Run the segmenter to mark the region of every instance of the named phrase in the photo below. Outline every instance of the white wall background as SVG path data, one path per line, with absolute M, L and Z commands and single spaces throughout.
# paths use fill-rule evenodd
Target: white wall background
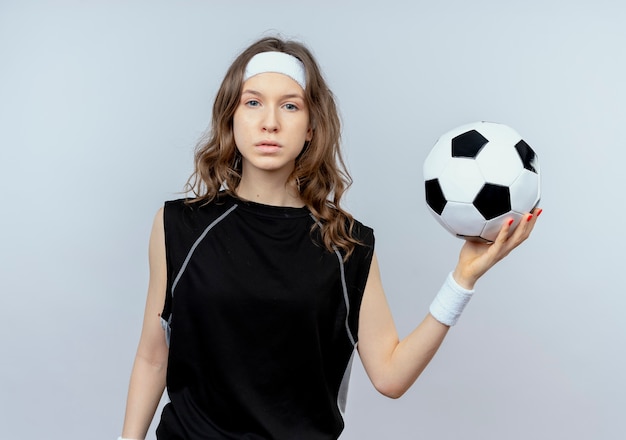
M 626 6 L 617 0 L 439 1 L 332 2 L 248 1 L 1 1 L 0 8 L 0 309 L 0 423 L 3 439 L 111 439 L 120 434 L 128 379 L 141 324 L 147 281 L 147 242 L 153 215 L 165 199 L 177 198 L 191 169 L 192 147 L 209 122 L 212 99 L 228 65 L 239 51 L 263 34 L 278 32 L 304 41 L 314 50 L 338 99 L 344 122 L 346 155 L 355 181 L 347 205 L 360 220 L 374 227 L 387 293 L 402 335 L 419 322 L 446 273 L 453 267 L 461 242 L 447 234 L 425 211 L 420 166 L 439 134 L 460 124 L 481 119 L 506 123 L 520 131 L 539 154 L 543 175 L 543 214 L 532 238 L 479 282 L 477 295 L 427 371 L 403 398 L 394 402 L 376 394 L 358 364 L 354 369 L 343 439 L 613 439 L 625 436 L 622 418 L 626 404 L 624 250 L 626 127 Z

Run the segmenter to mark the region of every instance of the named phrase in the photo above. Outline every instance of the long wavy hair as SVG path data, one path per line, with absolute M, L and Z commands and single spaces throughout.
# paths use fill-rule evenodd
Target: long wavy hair
M 301 43 L 268 36 L 259 40 L 243 51 L 230 66 L 219 89 L 214 102 L 210 129 L 196 146 L 194 158 L 194 170 L 187 182 L 187 190 L 195 195 L 191 202 L 209 202 L 216 198 L 221 190 L 234 195 L 241 179 L 241 157 L 234 140 L 233 119 L 241 97 L 245 67 L 255 54 L 271 51 L 284 52 L 297 58 L 305 65 L 306 83 L 305 97 L 309 112 L 312 139 L 306 144 L 295 162 L 295 167 L 288 180 L 295 183 L 301 199 L 319 222 L 321 239 L 325 248 L 333 253 L 336 248 L 342 251 L 344 258 L 348 258 L 359 241 L 353 237 L 354 218 L 340 205 L 342 196 L 352 182 L 341 154 L 340 145 L 341 126 L 334 98 L 310 50 Z

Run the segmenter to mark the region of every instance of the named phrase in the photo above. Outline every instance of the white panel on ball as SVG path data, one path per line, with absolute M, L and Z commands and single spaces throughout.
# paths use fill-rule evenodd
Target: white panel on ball
M 540 196 L 540 180 L 539 175 L 525 169 L 524 168 L 516 180 L 516 181 L 511 184 L 510 188 L 511 206 L 512 210 L 522 213 L 528 212 L 538 204 Z
M 492 122 L 481 121 L 483 122 L 472 124 L 468 124 L 476 127 L 478 124 L 478 131 L 482 134 L 491 142 L 495 142 L 504 145 L 514 145 L 522 139 L 521 135 L 517 131 L 506 125 Z
M 479 236 L 482 232 L 485 220 L 475 207 L 470 203 L 447 202 L 441 216 L 447 225 L 451 228 L 449 231 L 456 235 L 471 236 Z
M 510 148 L 518 142 L 505 144 L 499 140 L 487 144 L 477 157 L 476 160 L 486 182 L 507 186 L 511 185 L 523 169 L 523 165 L 519 156 L 514 148 Z
M 464 159 L 450 160 L 447 166 L 440 175 L 439 180 L 443 193 L 448 201 L 471 202 L 482 187 L 485 181 L 477 165 L 475 160 Z

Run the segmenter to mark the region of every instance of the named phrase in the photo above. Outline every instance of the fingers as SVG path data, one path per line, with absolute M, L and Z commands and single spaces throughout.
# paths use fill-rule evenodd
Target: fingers
M 514 249 L 527 239 L 532 231 L 542 210 L 538 208 L 533 210 L 533 212 L 524 214 L 520 220 L 518 225 L 514 226 L 513 218 L 505 221 L 498 235 L 492 244 L 489 245 L 466 241 L 463 245 L 459 259 L 459 263 L 455 271 L 455 279 L 457 279 L 457 273 L 462 274 L 467 279 L 476 281 L 495 264 L 504 258 Z
M 537 219 L 542 212 L 542 208 L 535 208 L 532 213 L 528 213 L 523 216 L 522 220 L 518 226 L 519 231 L 516 230 L 515 232 L 520 234 L 519 235 L 523 242 L 530 234 L 536 223 Z
M 511 235 L 505 238 L 505 239 L 511 250 L 519 245 L 529 237 L 537 221 L 537 219 L 542 212 L 542 208 L 536 208 L 530 213 L 525 213 L 520 220 L 514 231 L 510 234 L 510 230 L 513 226 L 511 221 L 508 222 L 503 229 L 507 228 L 507 232 Z
M 510 218 L 505 221 L 500 231 L 493 244 L 494 250 L 497 260 L 502 259 L 529 237 L 542 210 L 541 208 L 536 208 L 530 213 L 526 213 L 522 216 L 517 225 L 515 225 L 514 219 Z

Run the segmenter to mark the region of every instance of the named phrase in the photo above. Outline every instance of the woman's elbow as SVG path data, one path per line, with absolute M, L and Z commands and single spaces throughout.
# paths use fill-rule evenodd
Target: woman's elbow
M 379 380 L 377 381 L 373 381 L 374 388 L 381 394 L 388 398 L 395 399 L 402 397 L 409 387 L 403 384 L 396 381 L 390 380 Z

